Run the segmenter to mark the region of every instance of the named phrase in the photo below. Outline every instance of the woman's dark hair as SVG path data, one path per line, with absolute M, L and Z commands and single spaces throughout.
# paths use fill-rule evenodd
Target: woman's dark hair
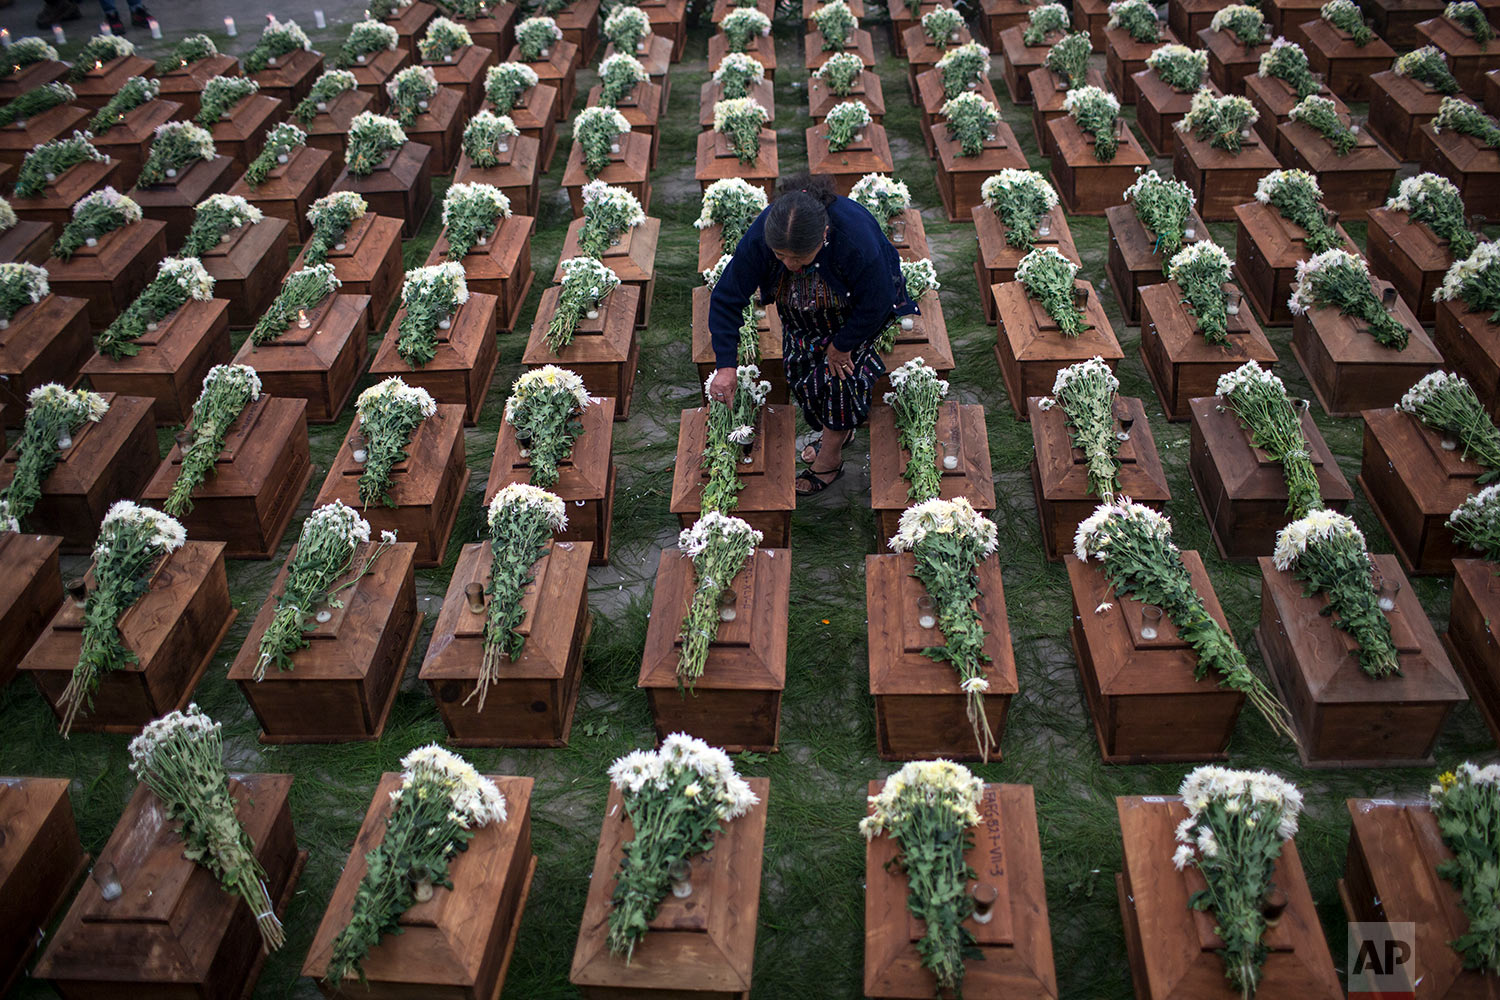
M 769 209 L 764 226 L 765 241 L 772 251 L 800 256 L 812 253 L 821 245 L 828 222 L 827 207 L 838 197 L 831 178 L 825 175 L 800 174 L 785 181 Z

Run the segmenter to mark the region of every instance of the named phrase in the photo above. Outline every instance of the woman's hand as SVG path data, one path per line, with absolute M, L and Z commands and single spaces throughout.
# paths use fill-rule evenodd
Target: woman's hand
M 841 380 L 852 376 L 855 370 L 850 352 L 840 350 L 830 344 L 826 350 L 826 360 L 830 375 Z
M 716 369 L 709 386 L 709 397 L 727 405 L 731 403 L 737 386 L 737 370 L 733 367 L 724 367 Z

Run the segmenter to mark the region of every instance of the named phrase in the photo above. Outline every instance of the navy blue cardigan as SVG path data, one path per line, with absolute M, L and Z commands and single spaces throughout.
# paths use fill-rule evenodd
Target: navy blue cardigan
M 829 228 L 828 242 L 810 266 L 818 271 L 831 288 L 850 303 L 851 310 L 844 326 L 833 336 L 833 345 L 846 352 L 875 339 L 895 317 L 919 312 L 916 305 L 907 294 L 898 255 L 867 208 L 846 197 L 839 197 L 828 206 Z M 711 293 L 709 323 L 717 367 L 735 367 L 743 310 L 758 290 L 761 302 L 772 303 L 785 268 L 766 244 L 763 228 L 768 208 L 753 221 Z

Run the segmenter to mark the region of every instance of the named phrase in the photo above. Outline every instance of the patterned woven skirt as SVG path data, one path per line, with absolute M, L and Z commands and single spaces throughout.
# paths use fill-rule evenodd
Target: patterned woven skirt
M 868 419 L 873 388 L 888 370 L 871 342 L 860 345 L 851 354 L 855 372 L 842 379 L 830 374 L 825 355 L 835 333 L 842 328 L 849 312 L 847 303 L 834 292 L 813 269 L 785 274 L 778 288 L 776 302 L 783 331 L 783 357 L 787 382 L 808 424 L 814 429 L 848 430 L 861 425 Z

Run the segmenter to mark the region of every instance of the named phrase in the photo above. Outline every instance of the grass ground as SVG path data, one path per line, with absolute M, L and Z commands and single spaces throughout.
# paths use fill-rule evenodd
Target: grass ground
M 952 382 L 960 400 L 985 405 L 996 485 L 1005 586 L 1020 681 L 998 762 L 974 768 L 984 779 L 1034 785 L 1061 997 L 1115 1000 L 1132 996 L 1112 881 L 1121 864 L 1114 796 L 1174 792 L 1187 766 L 1102 766 L 1067 640 L 1071 599 L 1064 570 L 1045 561 L 1026 467 L 1032 451 L 1030 428 L 1012 417 L 973 283 L 973 226 L 946 223 L 899 59 L 891 56 L 885 27 L 874 26 L 892 149 L 924 219 L 943 286 L 942 302 L 958 362 Z M 577 996 L 567 979 L 606 794 L 605 768 L 617 755 L 654 741 L 649 709 L 635 687 L 659 549 L 675 542 L 676 524 L 667 507 L 679 412 L 700 399 L 688 345 L 699 195 L 692 168 L 707 32 L 698 27 L 675 68 L 649 215 L 663 219 L 653 323 L 645 332 L 632 418 L 614 432 L 618 482 L 612 565 L 591 572 L 590 602 L 596 625 L 585 655 L 585 679 L 569 747 L 538 751 L 478 750 L 467 754 L 483 771 L 534 776 L 533 835 L 539 865 L 506 988 L 507 997 L 542 1000 Z M 863 845 L 856 831 L 866 783 L 895 769 L 875 756 L 873 703 L 867 689 L 863 555 L 875 549 L 864 435 L 850 451 L 850 475 L 793 517 L 791 620 L 779 754 L 741 756 L 742 772 L 772 779 L 753 996 L 781 1000 L 826 1000 L 860 995 L 863 927 Z M 412 748 L 444 736 L 431 697 L 415 676 L 432 629 L 429 616 L 383 738 L 371 744 L 262 747 L 254 717 L 225 674 L 352 418 L 352 407 L 337 425 L 312 429 L 315 478 L 276 559 L 229 563 L 232 598 L 242 614 L 196 693 L 200 706 L 224 723 L 232 769 L 294 773 L 291 805 L 300 843 L 312 853 L 288 915 L 288 945 L 269 960 L 255 995 L 260 998 L 317 996 L 298 971 L 378 778 Z M 1309 807 L 1297 842 L 1337 965 L 1343 970 L 1344 920 L 1335 892 L 1346 844 L 1345 796 L 1421 796 L 1432 775 L 1428 769 L 1308 771 L 1253 713 L 1245 712 L 1231 742 L 1233 766 L 1275 769 L 1303 787 Z M 1174 495 L 1169 506 L 1180 546 L 1201 551 L 1232 627 L 1256 668 L 1263 669 L 1251 634 L 1260 614 L 1258 573 L 1217 559 L 1187 472 L 1188 428 L 1165 423 L 1137 353 L 1139 329 L 1126 326 L 1106 282 L 1107 231 L 1103 218 L 1071 220 L 1086 276 L 1098 287 L 1127 357 L 1120 369 L 1122 393 L 1144 398 Z M 68 775 L 85 849 L 102 848 L 133 786 L 123 736 L 78 735 L 61 741 L 47 706 L 29 684 L 16 682 L 0 693 L 0 774 Z M 539 275 L 516 333 L 500 337 L 501 362 L 479 426 L 465 433 L 472 478 L 443 567 L 417 573 L 423 610 L 435 611 L 461 546 L 478 535 L 484 484 L 508 386 L 520 373 L 525 331 L 558 256 L 570 213 L 558 184 L 566 140 L 543 192 L 532 256 Z M 783 172 L 804 167 L 807 114 L 800 25 L 778 24 L 777 121 Z M 1456 710 L 1436 750 L 1439 765 L 1495 757 L 1494 746 L 1472 706 Z M 1360 421 L 1326 419 L 1315 406 L 1319 424 L 1351 483 L 1359 468 Z M 1413 583 L 1436 628 L 1446 627 L 1451 581 L 1424 578 Z M 1026 109 L 1006 103 L 997 61 L 994 72 L 1004 111 L 1034 167 L 1043 170 Z M 1282 330 L 1270 333 L 1290 391 L 1311 395 Z M 1391 548 L 1362 493 L 1349 508 L 1378 552 Z M 408 267 L 421 264 L 439 229 L 436 210 L 404 251 Z M 328 8 L 332 26 L 313 40 L 330 52 L 359 4 Z M 50 997 L 46 985 L 27 982 L 18 997 Z M 1217 224 L 1215 239 L 1233 249 L 1234 227 Z M 243 54 L 255 41 L 246 30 L 229 50 Z M 435 207 L 448 183 L 438 179 Z M 1364 226 L 1348 226 L 1362 244 Z

